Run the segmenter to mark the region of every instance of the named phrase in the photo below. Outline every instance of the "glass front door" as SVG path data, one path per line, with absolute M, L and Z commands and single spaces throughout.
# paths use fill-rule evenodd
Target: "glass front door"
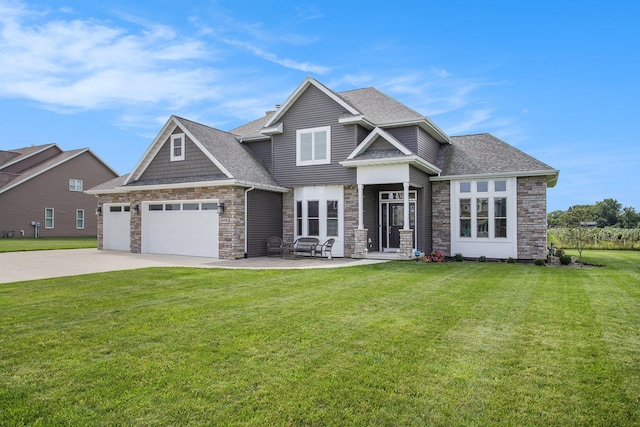
M 381 192 L 380 197 L 380 251 L 397 251 L 400 246 L 400 232 L 404 227 L 404 203 L 402 200 L 403 196 L 403 192 Z M 410 221 L 409 228 L 414 231 L 413 242 L 413 247 L 415 247 L 416 213 L 415 191 L 410 192 L 409 210 L 409 219 Z

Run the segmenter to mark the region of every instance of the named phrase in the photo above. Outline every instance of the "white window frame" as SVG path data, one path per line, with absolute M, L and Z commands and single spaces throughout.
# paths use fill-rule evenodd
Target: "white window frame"
M 73 191 L 82 192 L 83 190 L 83 180 L 79 179 L 69 179 L 69 191 Z
M 326 126 L 324 127 L 320 127 L 304 129 L 298 129 L 296 132 L 296 165 L 299 166 L 315 165 L 330 164 L 331 160 L 331 126 Z M 301 140 L 303 135 L 306 135 L 311 133 L 312 137 L 312 160 L 302 160 Z M 323 158 L 316 158 L 316 151 L 315 146 L 316 134 L 322 132 L 326 132 L 326 146 Z
M 76 212 L 76 220 L 75 218 L 76 224 L 76 229 L 84 229 L 85 225 L 85 220 L 84 209 L 77 209 Z
M 321 244 L 330 238 L 334 238 L 335 242 L 332 251 L 332 257 L 344 257 L 344 186 L 310 186 L 308 187 L 294 187 L 293 215 L 295 223 L 294 230 L 294 239 L 301 237 L 317 237 Z M 319 227 L 319 235 L 313 236 L 309 235 L 308 219 L 309 221 L 308 201 L 319 201 L 319 216 L 310 219 L 318 219 Z M 338 235 L 329 235 L 327 227 L 327 202 L 337 202 L 338 214 L 337 212 Z M 336 218 L 331 217 L 332 221 Z M 298 226 L 301 225 L 302 229 Z
M 54 208 L 45 208 L 45 212 L 44 216 L 45 220 L 44 221 L 45 229 L 53 229 L 55 226 L 55 212 Z M 50 227 L 49 225 L 48 227 L 47 222 L 50 218 L 51 223 Z M 49 210 L 51 213 L 50 217 L 47 215 Z
M 179 133 L 177 134 L 172 134 L 170 138 L 170 161 L 181 161 L 185 159 L 186 145 L 186 139 L 184 133 Z M 175 155 L 175 148 L 176 148 L 175 144 L 177 140 L 181 140 L 181 151 L 179 155 Z
M 459 253 L 471 257 L 486 256 L 492 258 L 500 258 L 517 257 L 517 179 L 511 177 L 507 178 L 493 177 L 489 178 L 471 178 L 463 180 L 452 180 L 450 184 L 451 196 L 450 204 L 451 208 L 451 254 Z M 506 237 L 495 237 L 495 200 L 500 198 L 506 199 L 506 217 L 499 217 L 506 220 Z M 478 237 L 478 224 L 477 205 L 479 199 L 487 199 L 488 205 L 487 224 L 489 233 L 487 237 Z M 461 199 L 469 199 L 470 214 L 471 236 L 461 236 Z M 495 191 L 495 181 L 505 181 L 505 191 Z M 487 191 L 478 191 L 477 182 L 488 182 Z M 461 192 L 461 183 L 470 183 L 468 192 Z

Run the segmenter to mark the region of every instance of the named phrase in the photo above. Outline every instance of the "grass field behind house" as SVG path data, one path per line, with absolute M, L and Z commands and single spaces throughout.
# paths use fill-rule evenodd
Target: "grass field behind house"
M 59 238 L 18 238 L 13 238 L 0 238 L 0 252 L 9 252 L 28 251 L 45 250 L 68 249 L 93 248 L 97 248 L 97 237 Z
M 608 265 L 602 268 L 554 268 L 529 265 L 466 262 L 437 264 L 402 262 L 338 269 L 259 271 L 168 268 L 109 273 L 0 285 L 0 425 L 337 425 L 530 425 L 637 426 L 640 419 L 640 252 L 584 252 L 588 262 Z

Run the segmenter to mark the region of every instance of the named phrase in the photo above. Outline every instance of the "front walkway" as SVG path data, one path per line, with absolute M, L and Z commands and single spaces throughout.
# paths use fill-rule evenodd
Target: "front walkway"
M 361 259 L 337 258 L 330 260 L 311 259 L 302 257 L 294 259 L 268 258 L 264 257 L 244 259 L 230 261 L 207 258 L 167 255 L 138 254 L 122 251 L 100 251 L 96 249 L 71 249 L 61 250 L 0 253 L 0 283 L 34 280 L 75 275 L 153 267 L 229 268 L 234 269 L 290 269 L 331 268 L 352 266 L 376 263 L 385 261 Z

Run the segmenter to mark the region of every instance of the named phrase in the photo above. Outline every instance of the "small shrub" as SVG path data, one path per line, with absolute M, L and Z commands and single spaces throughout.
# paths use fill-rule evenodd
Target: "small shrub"
M 443 254 L 438 250 L 434 251 L 432 251 L 429 255 L 424 257 L 424 261 L 427 262 L 437 262 L 437 263 L 446 261 L 445 260 L 445 258 Z
M 557 250 L 556 248 L 555 255 L 557 257 L 562 257 L 564 254 L 564 250 L 559 248 Z
M 516 261 L 513 257 L 509 257 L 506 262 L 510 264 L 516 263 Z
M 560 263 L 563 265 L 568 265 L 572 263 L 572 259 L 571 256 L 567 255 L 563 255 L 561 256 L 560 257 Z
M 478 258 L 478 262 L 487 262 L 487 260 L 486 256 L 481 256 Z
M 453 257 L 454 261 L 458 262 L 462 262 L 464 259 L 463 255 L 460 253 L 456 253 Z
M 539 266 L 544 266 L 545 264 L 545 260 L 543 259 L 535 259 L 534 261 L 534 265 Z

